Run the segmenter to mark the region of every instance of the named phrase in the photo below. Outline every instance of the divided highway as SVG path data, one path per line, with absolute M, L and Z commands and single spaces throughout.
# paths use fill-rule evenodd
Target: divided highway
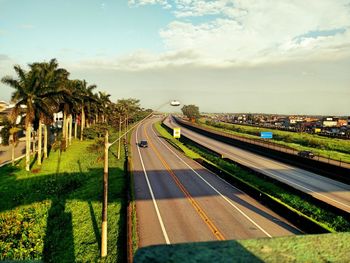
M 137 127 L 132 136 L 132 154 L 137 220 L 137 227 L 139 238 L 139 247 L 157 244 L 166 244 L 215 240 L 238 239 L 292 235 L 301 233 L 298 229 L 276 214 L 236 188 L 230 185 L 192 160 L 187 158 L 169 146 L 166 141 L 158 136 L 152 125 L 157 119 L 151 119 Z M 137 147 L 137 143 L 141 140 L 148 140 L 148 148 Z
M 184 127 L 174 122 L 174 120 L 170 121 L 168 117 L 164 123 L 170 127 L 181 127 L 181 133 L 192 140 L 225 156 L 225 157 L 259 172 L 289 185 L 293 187 L 309 194 L 316 198 L 332 205 L 349 213 L 350 213 L 350 185 L 345 184 L 328 178 L 278 161 L 233 146 L 202 135 Z

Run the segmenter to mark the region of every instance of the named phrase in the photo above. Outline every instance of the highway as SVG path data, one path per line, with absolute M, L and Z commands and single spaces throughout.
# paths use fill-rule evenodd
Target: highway
M 196 142 L 221 154 L 227 158 L 268 176 L 276 179 L 293 187 L 309 194 L 318 199 L 328 203 L 338 208 L 350 213 L 350 185 L 345 184 L 328 178 L 272 159 L 236 147 L 216 140 L 197 133 L 178 124 L 176 124 L 174 120 L 170 121 L 168 117 L 165 122 L 165 124 L 171 127 L 181 127 L 181 133 Z
M 156 134 L 152 124 L 161 119 L 149 119 L 137 127 L 132 136 L 132 169 L 134 180 L 139 247 L 158 244 L 165 244 L 217 240 L 240 239 L 293 235 L 302 233 L 298 229 L 270 210 L 238 189 L 232 186 L 167 144 L 165 140 Z M 142 140 L 148 140 L 148 148 L 138 147 L 136 143 Z

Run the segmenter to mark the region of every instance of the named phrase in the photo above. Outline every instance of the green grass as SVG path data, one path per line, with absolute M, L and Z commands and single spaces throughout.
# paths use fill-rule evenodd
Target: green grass
M 162 127 L 161 122 L 156 122 L 154 125 L 156 129 L 163 138 L 167 140 L 168 144 L 169 143 L 175 148 L 185 153 L 186 156 L 193 159 L 200 158 L 200 155 L 187 147 L 182 143 L 174 138 L 173 137 L 166 129 Z
M 96 152 L 89 150 L 94 141 L 81 141 L 75 140 L 65 153 L 51 152 L 49 158 L 43 162 L 42 168 L 34 165 L 31 172 L 27 172 L 23 169 L 24 165 L 23 161 L 18 162 L 17 167 L 5 166 L 0 169 L 0 260 L 42 260 L 46 262 L 96 262 L 100 261 L 101 212 L 103 163 Z M 101 262 L 122 262 L 125 258 L 124 252 L 119 249 L 124 233 L 125 220 L 122 208 L 125 201 L 125 184 L 123 166 L 123 156 L 119 162 L 111 153 L 109 159 L 109 191 L 108 222 L 108 257 Z M 115 146 L 111 148 L 111 152 L 116 152 Z
M 138 250 L 138 239 L 137 224 L 136 205 L 135 196 L 134 181 L 134 177 L 132 163 L 132 151 L 130 151 L 129 154 L 129 162 L 130 168 L 129 166 L 130 186 L 130 190 L 129 188 L 130 194 L 130 205 L 132 210 L 131 219 L 132 227 L 132 231 L 131 235 L 132 235 L 131 239 L 132 243 L 132 251 L 134 255 L 137 250 Z M 130 147 L 131 136 L 131 132 L 128 137 L 129 147 Z
M 262 128 L 263 127 L 255 127 L 217 122 L 201 119 L 199 122 L 200 125 L 208 128 L 227 132 L 231 134 L 251 139 L 260 139 L 260 131 L 268 131 L 273 132 L 273 139 L 270 140 L 277 144 L 295 149 L 296 151 L 309 150 L 318 155 L 336 160 L 340 160 L 350 163 L 350 140 L 344 140 L 340 139 L 323 137 L 315 134 L 299 133 Z
M 350 233 L 339 233 L 333 234 L 281 237 L 268 239 L 268 238 L 249 240 L 238 240 L 179 244 L 167 246 L 164 245 L 141 248 L 135 256 L 135 263 L 148 262 L 162 263 L 169 262 L 195 263 L 196 262 L 214 262 L 218 263 L 227 262 L 269 262 L 273 263 L 286 262 L 348 262 L 350 257 Z
M 332 232 L 341 231 L 350 231 L 350 222 L 349 222 L 341 216 L 336 215 L 306 200 L 281 186 L 281 185 L 262 178 L 241 168 L 236 165 L 216 156 L 211 152 L 194 144 L 187 141 L 184 144 L 171 137 L 167 130 L 157 123 L 156 128 L 160 134 L 164 137 L 168 134 L 167 138 L 170 140 L 183 150 L 188 157 L 193 158 L 194 155 L 196 158 L 200 157 L 208 161 L 226 172 L 235 178 L 261 191 L 274 198 L 278 202 L 282 203 L 303 214 L 321 225 L 325 228 Z

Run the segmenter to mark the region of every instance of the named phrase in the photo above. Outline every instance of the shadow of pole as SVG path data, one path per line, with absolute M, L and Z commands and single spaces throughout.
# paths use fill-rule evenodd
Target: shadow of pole
M 98 226 L 97 221 L 95 215 L 95 214 L 91 201 L 88 202 L 90 213 L 90 214 L 93 226 L 95 236 L 96 240 L 98 243 L 99 250 L 101 250 L 101 235 Z
M 58 161 L 57 160 L 56 174 L 58 174 L 60 169 L 61 155 L 61 153 L 62 155 L 61 150 L 59 150 Z
M 48 214 L 47 223 L 47 227 L 45 236 L 44 240 L 43 259 L 44 262 L 75 262 L 74 243 L 73 237 L 72 214 L 69 212 L 65 212 L 65 207 L 66 201 L 58 198 L 53 198 L 52 201 L 51 207 Z

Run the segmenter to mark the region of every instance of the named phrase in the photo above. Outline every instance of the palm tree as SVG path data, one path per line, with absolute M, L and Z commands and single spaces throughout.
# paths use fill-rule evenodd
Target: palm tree
M 65 85 L 67 81 L 69 73 L 64 69 L 58 68 L 58 64 L 56 59 L 51 59 L 50 62 L 34 63 L 30 64 L 31 71 L 34 72 L 37 77 L 40 84 L 40 90 L 45 93 L 41 100 L 36 100 L 35 103 L 36 114 L 38 121 L 38 159 L 38 165 L 41 165 L 42 153 L 42 130 L 44 126 L 44 158 L 47 158 L 47 145 L 48 139 L 47 132 L 47 128 L 46 124 L 51 122 L 47 121 L 50 119 L 52 120 L 52 116 L 56 109 L 60 101 L 64 98 L 69 97 L 70 94 Z
M 77 92 L 77 96 L 80 101 L 81 117 L 81 128 L 80 132 L 81 132 L 80 136 L 80 140 L 83 140 L 83 133 L 86 123 L 86 110 L 87 108 L 89 113 L 90 111 L 90 105 L 91 101 L 96 101 L 93 97 L 93 91 L 96 87 L 96 85 L 90 85 L 88 86 L 86 81 L 84 80 L 82 81 L 78 81 L 78 83 L 76 87 L 78 89 Z
M 13 66 L 18 78 L 17 79 L 7 76 L 2 78 L 2 83 L 6 84 L 15 89 L 11 97 L 11 101 L 16 103 L 11 113 L 15 116 L 17 116 L 20 111 L 22 105 L 26 107 L 25 123 L 26 135 L 26 170 L 29 171 L 30 169 L 30 143 L 32 123 L 34 118 L 35 113 L 34 102 L 37 98 L 37 92 L 39 89 L 39 83 L 37 77 L 33 72 L 27 72 L 18 65 Z
M 73 80 L 67 80 L 65 83 L 66 88 L 69 90 L 70 96 L 65 96 L 61 101 L 61 105 L 60 107 L 63 112 L 63 122 L 62 131 L 65 142 L 65 148 L 66 148 L 71 144 L 72 138 L 72 130 L 73 114 L 77 112 L 78 111 L 79 97 L 79 91 L 77 83 L 77 81 Z
M 34 63 L 30 65 L 31 71 L 26 71 L 18 65 L 14 66 L 14 69 L 17 75 L 17 80 L 10 76 L 2 77 L 2 82 L 15 89 L 10 100 L 15 103 L 12 114 L 17 117 L 22 106 L 25 108 L 25 119 L 26 141 L 26 170 L 30 171 L 30 147 L 31 133 L 33 122 L 36 115 L 38 119 L 39 132 L 41 132 L 41 123 L 44 116 L 51 116 L 53 107 L 57 101 L 57 94 L 61 92 L 57 87 L 58 81 L 61 77 L 58 78 L 57 71 L 47 71 L 45 76 L 43 69 L 39 67 L 39 63 Z M 56 60 L 52 60 L 48 63 L 49 67 L 57 67 L 57 64 Z M 41 147 L 39 147 L 40 154 L 41 155 Z M 38 160 L 41 160 L 41 156 L 39 156 Z M 40 137 L 38 142 L 41 142 Z
M 101 119 L 102 123 L 105 123 L 106 119 L 106 117 L 110 111 L 111 109 L 111 103 L 110 99 L 109 99 L 111 95 L 106 93 L 107 92 L 99 92 L 99 97 L 100 105 L 103 106 L 99 108 L 101 113 Z

